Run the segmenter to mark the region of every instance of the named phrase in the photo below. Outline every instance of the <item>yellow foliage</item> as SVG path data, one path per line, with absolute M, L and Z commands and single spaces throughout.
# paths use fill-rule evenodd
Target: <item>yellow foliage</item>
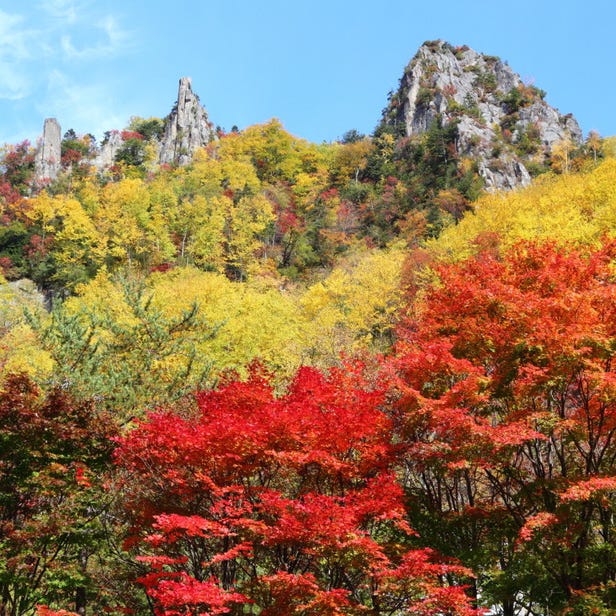
M 232 282 L 222 275 L 197 270 L 193 268 L 177 268 L 166 273 L 152 275 L 151 287 L 156 305 L 170 317 L 179 315 L 193 304 L 197 304 L 201 316 L 207 325 L 202 338 L 197 341 L 197 371 L 211 364 L 214 375 L 228 370 L 235 370 L 243 374 L 246 366 L 255 359 L 261 360 L 269 367 L 284 375 L 289 375 L 300 364 L 302 327 L 299 312 L 292 298 L 275 289 L 255 288 L 245 283 Z M 211 326 L 216 329 L 215 335 L 211 336 Z
M 37 196 L 24 202 L 25 206 L 20 214 L 31 224 L 37 225 L 42 231 L 44 236 L 48 234 L 54 236 L 55 255 L 59 264 L 82 263 L 87 260 L 100 261 L 104 258 L 103 242 L 101 235 L 79 201 L 66 195 L 51 196 L 44 191 Z
M 570 171 L 571 161 L 571 156 L 576 146 L 570 137 L 567 136 L 553 145 L 551 153 L 551 164 L 553 168 L 562 173 L 567 173 Z
M 195 264 L 219 272 L 224 272 L 224 246 L 225 212 L 230 202 L 228 198 L 222 196 L 206 199 L 198 194 L 192 202 L 188 201 L 183 202 L 185 223 L 180 254 L 184 256 L 185 251 L 190 253 Z M 188 242 L 185 246 L 185 238 L 188 238 Z
M 608 159 L 590 172 L 569 174 L 560 176 L 546 175 L 535 180 L 531 186 L 517 191 L 485 195 L 474 203 L 474 211 L 467 213 L 458 225 L 447 228 L 439 238 L 428 242 L 427 248 L 440 258 L 455 260 L 463 259 L 476 252 L 481 242 L 476 239 L 495 233 L 501 246 L 505 249 L 520 240 L 549 239 L 564 243 L 569 242 L 585 244 L 598 242 L 602 236 L 613 235 L 616 231 L 616 159 Z
M 333 144 L 334 152 L 333 160 L 330 166 L 332 176 L 337 183 L 345 183 L 353 179 L 357 180 L 360 172 L 365 169 L 370 155 L 374 149 L 374 145 L 370 139 L 362 139 L 351 143 L 343 144 Z
M 603 155 L 607 158 L 616 158 L 616 136 L 611 136 L 613 137 L 608 137 L 603 139 L 602 147 L 602 151 Z
M 79 183 L 76 191 L 76 195 L 78 199 L 88 216 L 92 217 L 100 205 L 100 187 L 94 179 L 89 176 Z
M 90 312 L 96 313 L 98 320 L 119 324 L 125 327 L 137 325 L 137 320 L 129 306 L 119 286 L 112 280 L 105 268 L 99 271 L 94 279 L 85 284 L 78 285 L 76 289 L 76 295 L 65 300 L 63 304 L 63 311 L 69 315 L 86 314 Z
M 226 238 L 227 250 L 225 258 L 228 265 L 237 269 L 243 275 L 253 273 L 259 266 L 255 253 L 261 244 L 261 238 L 267 227 L 275 218 L 272 205 L 268 199 L 261 194 L 253 196 L 242 197 L 235 203 L 228 200 L 228 205 L 226 209 Z
M 234 192 L 242 191 L 243 193 L 253 194 L 260 190 L 261 184 L 254 167 L 248 158 L 240 159 L 227 159 L 223 158 L 219 163 L 221 168 L 222 180 L 225 188 Z
M 100 205 L 94 215 L 94 222 L 97 228 L 104 235 L 106 244 L 106 253 L 116 260 L 130 264 L 135 259 L 141 262 L 149 262 L 158 263 L 163 262 L 173 256 L 175 249 L 168 235 L 162 208 L 163 203 L 152 202 L 148 188 L 144 181 L 138 178 L 129 178 L 105 186 L 101 192 Z
M 44 380 L 51 374 L 54 364 L 49 354 L 42 348 L 36 335 L 26 321 L 24 315 L 24 308 L 34 312 L 43 312 L 40 300 L 35 297 L 36 293 L 34 286 L 30 281 L 29 285 L 21 285 L 21 290 L 14 290 L 0 275 L 0 374 L 19 373 L 25 373 L 36 381 L 40 382 Z
M 387 250 L 374 250 L 359 256 L 345 265 L 335 268 L 326 279 L 311 286 L 301 298 L 301 306 L 307 325 L 307 355 L 312 361 L 330 363 L 336 360 L 341 351 L 349 352 L 365 349 L 387 347 L 391 342 L 392 331 L 402 302 L 400 284 L 401 268 L 407 251 L 403 248 L 395 246 Z
M 268 284 L 258 279 L 253 283 L 233 282 L 221 274 L 201 271 L 191 267 L 179 268 L 151 275 L 147 282 L 146 296 L 151 297 L 152 311 L 160 311 L 170 323 L 195 306 L 198 310 L 198 329 L 191 331 L 181 347 L 189 346 L 197 352 L 191 360 L 192 375 L 199 375 L 209 370 L 212 377 L 231 370 L 243 375 L 247 366 L 255 360 L 261 361 L 281 378 L 289 377 L 302 362 L 327 366 L 338 361 L 340 354 L 385 347 L 391 340 L 391 332 L 400 303 L 399 278 L 405 251 L 400 247 L 384 251 L 371 251 L 358 256 L 335 270 L 323 282 L 312 285 L 304 294 L 279 288 L 272 278 Z M 113 331 L 131 329 L 139 324 L 120 286 L 103 271 L 91 282 L 78 288 L 78 296 L 67 300 L 64 309 L 70 315 L 96 315 L 96 322 L 108 324 L 97 333 L 101 342 L 112 343 Z M 162 381 L 171 382 L 186 370 L 186 357 L 180 351 L 150 364 Z
M 0 337 L 0 365 L 4 374 L 15 373 L 25 373 L 37 382 L 42 382 L 51 375 L 54 367 L 54 362 L 49 353 L 41 347 L 38 337 L 26 323 L 19 323 Z
M 279 180 L 292 182 L 300 172 L 314 173 L 327 167 L 326 159 L 322 150 L 317 146 L 302 139 L 295 138 L 286 131 L 278 120 L 273 119 L 266 123 L 249 127 L 239 134 L 230 134 L 220 141 L 217 147 L 217 154 L 222 161 L 249 159 L 254 166 L 262 181 L 270 183 Z

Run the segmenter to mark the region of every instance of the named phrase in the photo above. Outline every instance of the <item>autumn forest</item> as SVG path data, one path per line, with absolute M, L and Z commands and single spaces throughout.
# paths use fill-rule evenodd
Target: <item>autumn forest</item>
M 278 120 L 242 129 L 222 130 L 186 164 L 159 164 L 155 151 L 163 120 L 133 117 L 121 133 L 122 145 L 110 167 L 93 166 L 94 137 L 65 131 L 58 177 L 41 182 L 34 175 L 35 148 L 27 142 L 4 146 L 0 158 L 0 616 L 176 615 L 347 616 L 609 615 L 616 610 L 616 154 L 615 142 L 592 133 L 580 143 L 564 142 L 545 152 L 533 148 L 532 182 L 512 190 L 488 190 L 477 163 L 461 152 L 456 124 L 437 117 L 422 135 L 406 136 L 384 119 L 370 137 L 351 130 L 336 142 L 315 144 L 289 134 Z M 540 95 L 521 87 L 507 104 L 517 113 Z M 501 148 L 523 147 L 503 131 Z

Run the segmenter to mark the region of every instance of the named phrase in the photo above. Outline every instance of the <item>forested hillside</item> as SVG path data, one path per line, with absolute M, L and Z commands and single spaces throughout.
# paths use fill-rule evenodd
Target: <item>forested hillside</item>
M 616 277 L 616 162 L 612 142 L 591 133 L 585 141 L 542 142 L 523 110 L 543 109 L 540 94 L 509 77 L 493 84 L 486 69 L 500 64 L 440 43 L 429 45 L 469 68 L 481 91 L 469 104 L 477 131 L 482 131 L 481 105 L 500 106 L 504 123 L 490 148 L 490 176 L 460 136 L 465 112 L 428 63 L 422 64 L 420 103 L 430 121 L 424 130 L 404 134 L 392 108 L 413 124 L 401 101 L 419 64 L 410 65 L 373 136 L 350 131 L 337 142 L 314 144 L 289 134 L 278 120 L 229 132 L 207 126 L 208 143 L 180 161 L 161 162 L 157 145 L 168 120 L 135 118 L 122 130 L 106 136 L 118 145 L 110 165 L 100 166 L 93 136 L 65 132 L 56 177 L 37 176 L 37 151 L 26 142 L 5 146 L 0 163 L 0 367 L 0 616 L 96 614 L 423 615 L 609 615 L 616 611 Z M 537 177 L 507 193 L 488 184 L 500 163 L 515 166 L 518 155 Z

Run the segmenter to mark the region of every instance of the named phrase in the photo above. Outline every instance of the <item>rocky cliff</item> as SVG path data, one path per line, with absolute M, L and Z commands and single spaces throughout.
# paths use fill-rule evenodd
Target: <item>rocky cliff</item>
M 467 47 L 454 47 L 442 41 L 424 43 L 406 68 L 397 91 L 391 95 L 389 104 L 384 113 L 383 122 L 394 128 L 399 135 L 412 138 L 426 132 L 436 122 L 457 126 L 456 148 L 458 156 L 474 160 L 488 190 L 507 189 L 528 184 L 531 178 L 529 171 L 540 169 L 545 163 L 555 144 L 569 140 L 575 144 L 582 141 L 582 132 L 573 115 L 563 115 L 544 101 L 545 93 L 534 86 L 525 84 L 511 68 L 497 57 L 481 54 Z
M 214 138 L 215 134 L 205 109 L 201 106 L 198 96 L 193 93 L 190 78 L 184 77 L 179 80 L 178 97 L 177 102 L 172 111 L 165 121 L 165 126 L 160 148 L 160 163 L 183 165 L 190 162 L 195 151 L 200 148 L 205 146 Z

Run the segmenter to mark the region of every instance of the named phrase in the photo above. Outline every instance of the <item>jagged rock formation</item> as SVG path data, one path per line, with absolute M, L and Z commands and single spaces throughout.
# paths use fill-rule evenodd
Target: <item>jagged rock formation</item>
M 569 139 L 576 144 L 581 142 L 582 134 L 577 121 L 570 115 L 562 115 L 543 100 L 545 93 L 533 86 L 525 85 L 517 74 L 499 58 L 478 53 L 467 47 L 454 47 L 443 41 L 434 41 L 423 44 L 407 67 L 401 80 L 399 90 L 391 96 L 389 105 L 384 113 L 384 123 L 394 127 L 400 136 L 414 137 L 426 132 L 435 121 L 446 125 L 457 122 L 457 135 L 456 146 L 458 155 L 474 160 L 488 190 L 507 189 L 528 184 L 531 178 L 529 171 L 542 165 L 556 143 Z
M 193 93 L 190 78 L 182 77 L 179 82 L 178 97 L 176 105 L 165 121 L 165 129 L 161 142 L 159 159 L 160 163 L 183 165 L 188 164 L 196 150 L 207 145 L 214 137 L 214 132 L 206 111 L 200 104 L 198 96 Z
M 115 157 L 122 145 L 123 141 L 122 136 L 120 131 L 114 130 L 106 134 L 106 138 L 103 142 L 92 162 L 95 167 L 100 171 L 102 171 L 112 166 L 115 162 Z
M 39 182 L 45 180 L 52 180 L 56 178 L 60 169 L 61 163 L 61 130 L 59 122 L 54 118 L 47 118 L 44 122 L 43 133 L 40 144 L 35 156 L 35 180 Z
M 192 90 L 190 78 L 184 77 L 179 80 L 178 101 L 164 123 L 164 130 L 161 138 L 153 137 L 149 141 L 159 152 L 158 161 L 162 164 L 184 165 L 190 163 L 196 150 L 207 145 L 215 138 L 215 133 L 205 110 L 201 105 L 198 97 Z M 43 134 L 35 158 L 35 178 L 36 182 L 55 180 L 61 169 L 61 149 L 62 141 L 60 123 L 54 118 L 47 118 L 44 123 Z M 102 172 L 114 165 L 117 161 L 117 156 L 124 144 L 127 131 L 110 130 L 99 149 L 90 155 L 91 163 L 98 171 Z

